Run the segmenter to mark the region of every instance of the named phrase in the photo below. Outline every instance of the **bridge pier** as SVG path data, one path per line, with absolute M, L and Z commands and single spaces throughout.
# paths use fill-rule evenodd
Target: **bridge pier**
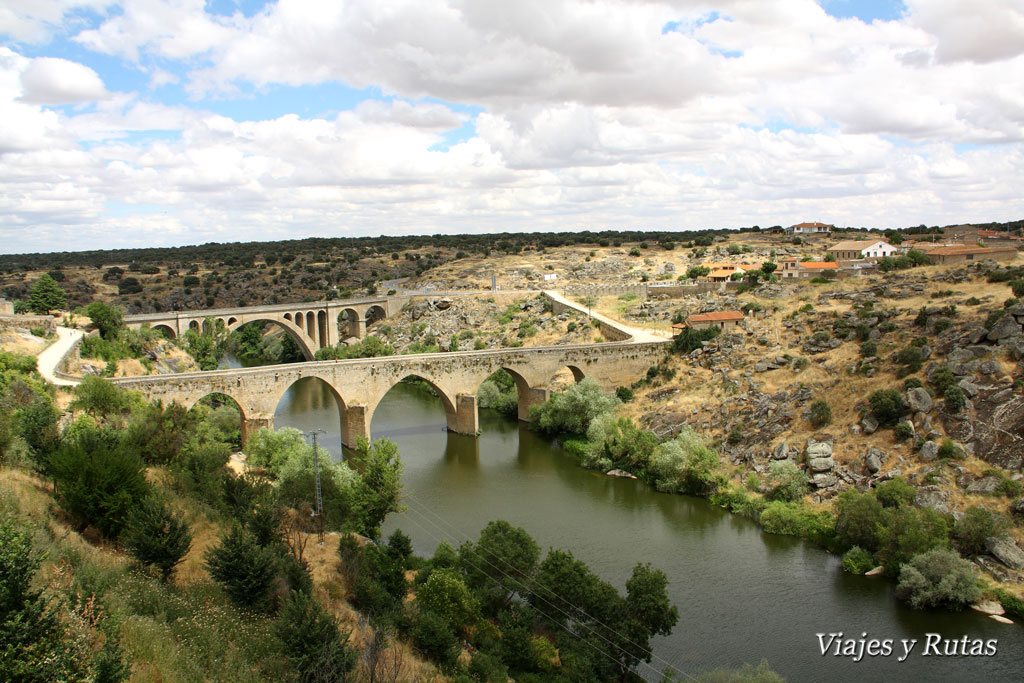
M 354 332 L 354 336 L 360 340 L 366 338 L 367 328 L 367 319 L 362 319 L 356 318 L 353 322 Z
M 538 405 L 546 401 L 550 396 L 550 390 L 546 388 L 541 387 L 537 388 L 529 388 L 524 392 L 520 392 L 518 404 L 518 420 L 530 422 L 529 411 L 530 407 L 534 405 Z
M 476 395 L 470 394 L 457 394 L 455 412 L 447 415 L 447 426 L 448 430 L 459 434 L 476 436 L 479 431 L 479 425 L 477 399 Z
M 342 420 L 342 442 L 345 447 L 355 449 L 360 438 L 370 439 L 370 416 L 365 405 L 348 405 L 343 409 Z
M 241 429 L 241 441 L 243 446 L 247 443 L 249 436 L 256 433 L 259 429 L 264 427 L 273 430 L 273 414 L 258 414 L 256 415 L 243 417 Z

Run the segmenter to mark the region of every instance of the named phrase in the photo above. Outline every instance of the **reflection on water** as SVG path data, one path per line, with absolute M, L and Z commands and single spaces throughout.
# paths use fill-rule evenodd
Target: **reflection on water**
M 412 537 L 418 554 L 430 555 L 442 539 L 455 545 L 476 537 L 488 521 L 501 518 L 528 529 L 543 549 L 566 548 L 621 589 L 636 562 L 649 562 L 667 572 L 671 597 L 681 614 L 672 636 L 655 639 L 655 669 L 671 664 L 690 675 L 719 666 L 767 661 L 790 681 L 1001 681 L 1020 680 L 1024 659 L 1024 636 L 1018 626 L 1003 626 L 976 613 L 925 612 L 910 610 L 892 599 L 890 582 L 842 574 L 838 558 L 796 539 L 765 534 L 756 525 L 697 498 L 660 494 L 637 481 L 607 477 L 578 468 L 556 445 L 512 421 L 488 411 L 480 411 L 480 438 L 449 434 L 440 400 L 414 386 L 401 384 L 390 391 L 373 413 L 372 436 L 387 435 L 398 444 L 404 464 L 403 493 L 407 511 L 387 518 L 384 533 L 400 528 Z M 923 644 L 926 633 L 1000 640 L 996 657 L 935 658 L 915 654 L 901 664 L 894 657 L 878 657 L 855 663 L 841 657 L 821 657 L 815 634 L 840 631 L 851 637 L 916 638 Z M 340 418 L 333 394 L 321 381 L 297 381 L 282 400 L 275 415 L 275 425 L 328 431 L 321 442 L 340 459 Z

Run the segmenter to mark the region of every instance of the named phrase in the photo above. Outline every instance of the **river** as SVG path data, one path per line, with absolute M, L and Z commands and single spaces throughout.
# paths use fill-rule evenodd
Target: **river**
M 680 620 L 670 636 L 656 638 L 653 662 L 639 671 L 649 680 L 669 664 L 690 676 L 723 665 L 757 664 L 763 659 L 790 681 L 1019 681 L 1024 679 L 1024 630 L 1018 625 L 1003 625 L 975 612 L 916 611 L 892 598 L 892 584 L 884 579 L 852 576 L 842 572 L 838 558 L 804 541 L 764 533 L 755 523 L 728 513 L 700 498 L 659 493 L 638 481 L 612 478 L 579 468 L 558 446 L 511 419 L 481 409 L 479 438 L 447 434 L 441 401 L 416 385 L 400 384 L 387 394 L 372 416 L 372 437 L 386 436 L 398 444 L 404 465 L 403 494 L 407 511 L 387 518 L 384 533 L 400 528 L 413 539 L 417 554 L 430 556 L 441 539 L 455 544 L 476 537 L 488 520 L 504 519 L 529 531 L 544 551 L 553 546 L 569 550 L 621 590 L 636 562 L 649 562 L 668 574 L 670 597 L 679 609 Z M 341 456 L 339 415 L 332 393 L 317 379 L 302 379 L 293 386 L 278 405 L 274 426 L 326 430 L 321 442 L 337 458 Z M 892 639 L 893 654 L 862 658 L 822 656 L 817 634 L 841 632 L 847 637 Z M 923 655 L 928 632 L 950 639 L 997 639 L 995 656 L 956 657 Z M 902 638 L 919 641 L 902 664 Z

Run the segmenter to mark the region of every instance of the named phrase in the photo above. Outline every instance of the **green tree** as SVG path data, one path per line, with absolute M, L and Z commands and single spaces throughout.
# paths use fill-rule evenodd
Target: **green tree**
M 361 471 L 357 493 L 362 515 L 362 531 L 373 539 L 379 537 L 381 524 L 389 513 L 400 511 L 399 496 L 401 489 L 401 475 L 403 468 L 397 445 L 385 438 L 378 439 L 371 444 L 366 438 L 359 438 L 357 445 L 355 461 Z
M 837 540 L 842 548 L 857 546 L 873 552 L 879 548 L 878 527 L 884 520 L 883 506 L 872 493 L 860 493 L 853 489 L 849 489 L 840 494 L 836 506 L 836 528 Z
M 686 278 L 693 280 L 706 276 L 710 273 L 710 269 L 707 266 L 699 265 L 689 267 L 686 274 Z
M 66 304 L 66 293 L 49 274 L 43 274 L 33 285 L 29 291 L 28 304 L 32 312 L 43 315 L 48 315 L 51 310 L 63 309 Z
M 466 586 L 458 572 L 452 569 L 439 568 L 431 572 L 427 581 L 417 589 L 417 608 L 432 611 L 445 620 L 449 627 L 456 632 L 471 625 L 479 619 L 479 604 Z
M 162 582 L 167 583 L 175 567 L 185 556 L 191 546 L 192 535 L 187 524 L 182 517 L 173 513 L 163 502 L 153 496 L 141 502 L 132 512 L 122 537 L 122 542 L 132 556 L 142 564 L 155 567 L 159 570 Z
M 766 261 L 761 264 L 760 269 L 763 275 L 766 279 L 775 271 L 777 270 L 777 264 L 771 261 Z
M 872 413 L 882 426 L 892 426 L 908 411 L 908 407 L 899 391 L 895 389 L 882 389 L 876 391 L 869 396 L 869 405 Z
M 879 549 L 877 555 L 885 566 L 886 574 L 893 576 L 899 575 L 900 565 L 910 561 L 912 557 L 938 547 L 947 547 L 949 542 L 949 523 L 946 516 L 930 508 L 918 509 L 910 505 L 898 508 L 886 508 L 884 515 L 884 523 L 878 526 Z
M 514 593 L 523 590 L 534 571 L 540 554 L 540 548 L 528 532 L 503 520 L 496 520 L 488 523 L 481 532 L 477 543 L 466 542 L 459 548 L 460 566 L 466 577 L 466 584 L 481 598 L 486 615 L 492 616 L 507 605 Z
M 713 339 L 720 334 L 720 329 L 716 327 L 710 327 L 699 329 L 689 327 L 685 327 L 675 338 L 672 345 L 673 350 L 683 353 L 689 353 L 703 346 L 703 342 Z
M 51 459 L 50 472 L 54 480 L 58 502 L 69 514 L 80 531 L 90 524 L 95 526 L 106 539 L 118 538 L 134 508 L 150 495 L 150 487 L 145 477 L 143 462 L 134 452 L 105 438 L 102 432 L 85 432 L 78 439 L 64 442 Z
M 874 493 L 878 501 L 886 508 L 899 508 L 912 502 L 916 495 L 916 489 L 901 477 L 897 476 L 890 480 L 882 483 L 877 486 Z
M 809 421 L 814 428 L 820 428 L 832 422 L 832 411 L 827 401 L 819 399 L 813 402 L 810 407 Z
M 157 464 L 167 464 L 172 462 L 178 455 L 182 448 L 192 437 L 196 429 L 195 416 L 177 402 L 164 406 L 160 400 L 143 406 L 132 416 L 124 435 L 125 444 L 136 452 L 142 454 L 147 462 Z
M 986 539 L 995 536 L 999 536 L 1005 533 L 1008 527 L 1007 520 L 1000 515 L 980 506 L 973 506 L 968 508 L 962 517 L 955 522 L 953 534 L 956 545 L 964 556 L 974 556 L 986 552 Z
M 31 534 L 26 530 L 17 528 L 11 519 L 0 520 L 0 680 L 21 683 L 59 681 L 88 681 L 83 652 L 76 651 L 72 638 L 66 638 L 57 609 L 41 591 L 32 590 L 32 582 L 42 560 L 32 547 Z
M 271 629 L 282 654 L 289 664 L 289 672 L 294 679 L 302 682 L 343 681 L 357 663 L 357 655 L 347 644 L 348 634 L 342 634 L 337 619 L 307 592 L 292 592 Z
M 437 662 L 444 668 L 451 668 L 455 663 L 459 654 L 458 641 L 454 632 L 449 626 L 446 620 L 435 613 L 425 610 L 418 610 L 414 616 L 411 631 L 412 640 L 417 649 L 433 660 Z
M 970 562 L 959 557 L 956 552 L 945 548 L 935 548 L 917 555 L 906 564 L 901 565 L 897 590 L 897 596 L 906 601 L 913 607 L 919 609 L 942 606 L 954 609 L 959 609 L 975 601 L 982 595 Z
M 121 310 L 102 302 L 95 301 L 86 306 L 86 314 L 91 320 L 98 330 L 103 338 L 109 340 L 116 340 L 124 326 L 123 316 Z
M 272 591 L 276 577 L 276 563 L 272 552 L 259 546 L 253 537 L 238 524 L 233 524 L 231 530 L 222 536 L 218 545 L 207 550 L 204 556 L 204 566 L 214 580 L 222 585 L 232 602 L 239 607 L 267 612 L 272 610 Z
M 540 405 L 531 407 L 530 414 L 536 429 L 546 434 L 571 434 L 584 435 L 592 420 L 603 414 L 612 410 L 620 401 L 612 395 L 606 395 L 596 381 L 590 378 L 585 378 L 571 386 L 564 392 L 556 394 Z
M 788 460 L 770 462 L 768 484 L 770 488 L 768 496 L 771 500 L 796 501 L 802 498 L 808 491 L 808 478 L 806 473 L 799 469 L 796 464 Z
M 122 411 L 127 406 L 127 397 L 124 391 L 104 379 L 94 376 L 86 376 L 74 389 L 75 398 L 70 405 L 72 409 L 84 411 L 94 417 L 109 416 Z

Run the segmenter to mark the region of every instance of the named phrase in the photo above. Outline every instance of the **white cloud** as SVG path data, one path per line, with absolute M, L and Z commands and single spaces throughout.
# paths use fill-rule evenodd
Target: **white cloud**
M 0 49 L 0 251 L 31 238 L 35 249 L 109 246 L 128 240 L 149 244 L 346 234 L 635 227 L 693 228 L 824 220 L 842 224 L 890 226 L 1020 218 L 1024 209 L 1024 58 L 1017 35 L 1019 3 L 993 0 L 982 11 L 966 0 L 911 1 L 898 21 L 837 20 L 811 0 L 760 1 L 531 0 L 522 2 L 367 0 L 327 3 L 282 0 L 250 18 L 210 16 L 201 0 L 138 0 L 77 35 L 80 45 L 138 63 L 154 89 L 175 82 L 174 68 L 198 100 L 187 106 L 154 102 L 155 93 L 106 93 L 95 72 L 65 79 L 78 65 L 60 60 L 50 77 L 25 78 L 40 62 Z M 344 111 L 314 118 L 294 114 L 241 122 L 202 109 L 202 98 L 279 84 L 303 85 L 338 82 L 383 93 Z M 90 109 L 61 113 L 40 103 L 86 101 L 100 97 Z M 667 22 L 680 22 L 680 29 L 662 33 Z M 28 221 L 40 228 L 25 236 Z
M 74 104 L 96 101 L 107 97 L 107 92 L 99 75 L 92 69 L 76 62 L 58 58 L 40 57 L 32 60 L 21 74 L 20 78 L 23 89 L 22 101 L 30 103 L 47 105 Z

